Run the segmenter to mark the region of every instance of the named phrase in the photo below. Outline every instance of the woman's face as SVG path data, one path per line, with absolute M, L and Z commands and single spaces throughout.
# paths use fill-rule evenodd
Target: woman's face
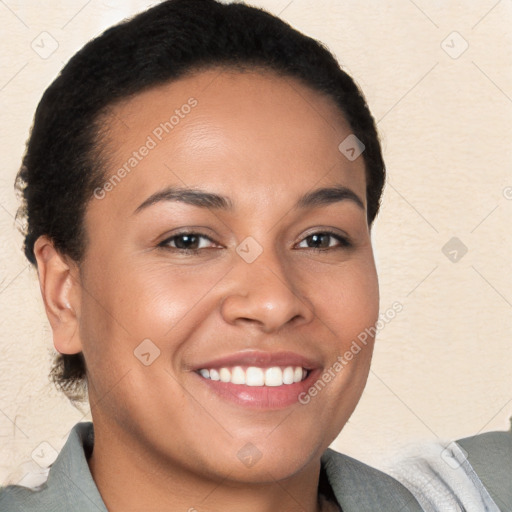
M 89 203 L 85 219 L 89 245 L 82 269 L 78 320 L 80 339 L 88 368 L 90 400 L 96 429 L 106 429 L 137 453 L 154 454 L 161 462 L 202 475 L 222 475 L 240 481 L 260 481 L 288 477 L 318 458 L 343 427 L 358 402 L 368 375 L 373 339 L 353 348 L 359 334 L 376 322 L 378 314 L 378 286 L 366 214 L 364 158 L 347 158 L 338 147 L 352 131 L 332 102 L 294 80 L 265 73 L 209 70 L 139 94 L 113 108 L 108 117 L 109 133 L 102 142 L 108 155 L 108 178 Z M 343 355 L 352 348 L 352 359 Z

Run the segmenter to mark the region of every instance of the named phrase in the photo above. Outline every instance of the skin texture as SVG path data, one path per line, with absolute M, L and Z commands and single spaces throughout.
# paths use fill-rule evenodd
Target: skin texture
M 82 266 L 57 253 L 48 238 L 40 237 L 35 246 L 41 288 L 57 351 L 64 353 L 84 352 L 88 370 L 89 394 L 96 438 L 90 469 L 109 511 L 162 510 L 219 510 L 269 511 L 318 511 L 317 489 L 321 455 L 341 430 L 360 399 L 369 371 L 373 340 L 308 404 L 268 410 L 240 406 L 215 395 L 192 368 L 198 364 L 238 352 L 256 350 L 266 352 L 291 351 L 313 359 L 322 370 L 331 367 L 364 329 L 375 324 L 378 316 L 378 285 L 366 215 L 364 158 L 349 161 L 337 147 L 352 131 L 332 101 L 292 79 L 260 71 L 246 72 L 212 69 L 148 90 L 114 106 L 107 117 L 108 137 L 102 140 L 111 177 L 164 121 L 192 97 L 198 102 L 159 142 L 134 168 L 101 199 L 93 198 L 88 205 L 85 220 L 89 243 Z M 134 214 L 135 209 L 152 194 L 171 185 L 198 188 L 230 198 L 232 209 L 203 208 L 175 201 L 160 201 Z M 346 186 L 361 199 L 364 209 L 350 199 L 303 209 L 293 206 L 302 195 L 322 187 Z M 182 230 L 204 234 L 198 253 L 179 252 L 176 238 L 163 247 L 157 245 Z M 147 367 L 133 353 L 143 339 L 150 339 L 161 352 Z M 329 230 L 350 238 L 352 245 L 346 248 L 335 238 L 323 238 L 328 249 L 318 250 L 308 236 Z M 251 264 L 238 255 L 236 248 L 249 235 L 263 251 Z M 248 468 L 236 455 L 249 442 L 261 453 L 260 461 Z

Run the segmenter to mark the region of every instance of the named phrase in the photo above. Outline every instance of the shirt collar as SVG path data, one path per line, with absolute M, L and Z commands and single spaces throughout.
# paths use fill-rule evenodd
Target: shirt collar
M 59 489 L 60 495 L 59 499 L 67 500 L 74 510 L 87 510 L 103 512 L 108 512 L 90 472 L 86 457 L 91 455 L 94 442 L 93 424 L 89 422 L 80 422 L 73 427 L 66 442 L 50 470 L 47 481 L 47 489 Z

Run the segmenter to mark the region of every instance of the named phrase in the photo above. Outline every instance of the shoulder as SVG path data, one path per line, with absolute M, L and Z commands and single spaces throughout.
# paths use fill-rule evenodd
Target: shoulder
M 90 473 L 87 461 L 87 457 L 92 449 L 94 436 L 92 423 L 88 422 L 75 424 L 65 444 L 55 462 L 51 465 L 46 482 L 35 488 L 30 488 L 19 485 L 11 485 L 0 489 L 0 511 L 5 512 L 34 512 L 38 511 L 59 512 L 67 512 L 71 510 L 83 511 L 92 509 L 104 512 L 108 512 Z
M 322 457 L 322 463 L 325 468 L 327 476 L 336 497 L 344 512 L 356 511 L 363 512 L 379 510 L 386 511 L 418 512 L 422 510 L 412 493 L 398 481 L 389 475 L 367 465 L 348 456 L 328 448 Z
M 46 484 L 34 489 L 18 485 L 10 485 L 0 489 L 0 510 L 7 512 L 28 512 L 44 510 L 54 510 L 54 504 L 47 498 L 52 494 L 47 492 Z
M 398 456 L 392 464 L 392 474 L 408 488 L 426 510 L 457 510 L 498 512 L 512 509 L 512 432 L 489 432 L 451 442 L 437 442 L 419 443 Z
M 501 432 L 491 432 L 465 438 L 457 441 L 472 468 L 498 507 L 502 510 L 512 510 L 512 430 Z

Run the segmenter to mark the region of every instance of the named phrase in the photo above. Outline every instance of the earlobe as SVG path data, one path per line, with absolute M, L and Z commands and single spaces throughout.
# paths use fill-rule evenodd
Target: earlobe
M 62 354 L 74 354 L 83 350 L 79 334 L 80 283 L 78 274 L 74 266 L 56 250 L 51 239 L 44 235 L 38 238 L 34 245 L 34 252 L 37 262 L 38 278 L 47 316 L 52 329 L 55 349 Z

